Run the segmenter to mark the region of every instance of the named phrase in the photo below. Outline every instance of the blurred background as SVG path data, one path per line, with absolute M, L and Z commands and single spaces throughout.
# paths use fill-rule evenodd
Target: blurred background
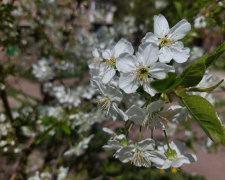
M 98 94 L 89 86 L 90 80 L 88 62 L 93 58 L 92 47 L 97 46 L 103 49 L 122 38 L 129 40 L 136 50 L 147 32 L 153 32 L 153 15 L 163 14 L 171 27 L 184 18 L 191 23 L 192 29 L 182 40 L 185 46 L 191 48 L 191 56 L 185 66 L 201 57 L 205 52 L 213 53 L 224 42 L 225 32 L 225 1 L 196 0 L 109 0 L 0 0 L 0 87 L 1 91 L 0 112 L 0 179 L 4 180 L 23 179 L 37 180 L 41 179 L 58 179 L 62 180 L 69 179 L 115 179 L 148 180 L 169 179 L 174 180 L 191 179 L 195 180 L 212 179 L 224 180 L 225 148 L 216 143 L 212 143 L 201 130 L 192 120 L 183 122 L 184 128 L 171 126 L 171 135 L 186 142 L 188 149 L 197 153 L 198 161 L 193 164 L 177 169 L 160 170 L 152 168 L 138 168 L 129 164 L 124 164 L 113 158 L 113 152 L 105 152 L 102 148 L 110 137 L 101 130 L 105 126 L 115 131 L 123 127 L 123 123 L 106 118 L 94 100 Z M 208 100 L 213 103 L 217 110 L 221 119 L 225 120 L 225 83 L 213 92 L 207 95 Z M 213 75 L 215 80 L 225 78 L 225 55 L 223 54 L 212 66 L 209 71 Z M 163 139 L 159 132 L 156 139 Z M 131 134 L 131 138 L 137 136 Z

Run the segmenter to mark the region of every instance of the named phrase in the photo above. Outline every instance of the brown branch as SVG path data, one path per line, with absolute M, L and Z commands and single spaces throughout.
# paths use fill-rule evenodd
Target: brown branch
M 6 112 L 6 114 L 8 117 L 11 123 L 11 125 L 13 125 L 13 121 L 14 121 L 11 111 L 8 101 L 7 96 L 6 90 L 4 89 L 0 91 L 0 95 L 3 102 L 4 107 Z
M 31 136 L 25 148 L 22 150 L 21 154 L 20 159 L 14 173 L 11 175 L 10 180 L 16 180 L 14 179 L 23 180 L 27 179 L 26 172 L 26 167 L 28 159 L 28 157 L 31 153 L 35 145 L 35 142 L 37 138 L 38 137 L 34 136 L 32 138 Z
M 195 19 L 200 16 L 203 15 L 205 15 L 208 10 L 212 8 L 212 7 L 218 3 L 217 1 L 214 2 L 211 4 L 205 9 L 201 12 L 192 18 Z

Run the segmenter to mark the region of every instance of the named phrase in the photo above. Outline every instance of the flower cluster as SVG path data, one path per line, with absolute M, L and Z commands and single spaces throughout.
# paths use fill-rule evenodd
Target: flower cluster
M 125 163 L 130 162 L 134 165 L 139 167 L 143 166 L 148 167 L 154 166 L 160 169 L 166 169 L 170 167 L 178 168 L 184 164 L 189 164 L 197 160 L 196 156 L 192 154 L 184 154 L 184 144 L 176 139 L 169 143 L 166 132 L 173 134 L 174 130 L 170 131 L 171 128 L 176 128 L 176 123 L 190 117 L 186 108 L 179 105 L 174 105 L 166 108 L 165 104 L 166 100 L 162 97 L 162 93 L 151 86 L 152 82 L 161 80 L 167 77 L 167 73 L 173 73 L 178 72 L 179 64 L 187 62 L 190 55 L 190 49 L 184 46 L 180 40 L 190 31 L 191 25 L 184 19 L 177 23 L 174 27 L 170 28 L 168 23 L 163 15 L 154 16 L 154 33 L 148 32 L 143 39 L 136 53 L 134 55 L 134 49 L 131 43 L 124 39 L 119 40 L 117 43 L 112 43 L 106 48 L 102 48 L 98 45 L 94 46 L 92 53 L 93 55 L 93 60 L 89 62 L 90 75 L 92 76 L 91 83 L 92 88 L 99 92 L 96 102 L 106 111 L 106 116 L 110 116 L 114 120 L 121 119 L 126 122 L 122 131 L 114 132 L 112 130 L 105 128 L 103 130 L 112 136 L 108 142 L 103 148 L 107 151 L 111 150 L 115 151 L 114 157 Z M 153 135 L 154 129 L 159 129 L 163 131 L 165 135 L 166 144 L 156 143 L 153 139 Z M 133 125 L 140 126 L 138 142 L 134 142 L 128 137 Z M 141 130 L 143 126 L 151 129 L 151 138 L 141 140 Z M 172 118 L 168 119 L 167 117 L 168 111 L 174 114 Z

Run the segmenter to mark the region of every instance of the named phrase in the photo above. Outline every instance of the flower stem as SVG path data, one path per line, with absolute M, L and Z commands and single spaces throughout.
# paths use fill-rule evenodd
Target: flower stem
M 124 125 L 122 129 L 124 130 L 122 131 L 124 131 L 127 124 L 128 124 L 129 120 L 127 120 Z
M 130 125 L 130 126 L 126 134 L 126 138 L 128 138 L 129 133 L 134 123 L 133 121 Z
M 141 136 L 142 124 L 140 124 L 139 131 L 139 137 L 138 142 L 141 141 Z
M 151 139 L 153 139 L 154 130 L 155 129 L 151 128 Z
M 168 138 L 165 130 L 163 130 L 164 132 L 165 137 L 168 148 L 169 149 L 171 149 L 169 145 Z

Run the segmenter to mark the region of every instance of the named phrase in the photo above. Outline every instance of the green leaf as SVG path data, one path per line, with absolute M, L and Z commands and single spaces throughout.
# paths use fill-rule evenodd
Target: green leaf
M 56 118 L 52 116 L 45 116 L 40 119 L 41 120 L 43 124 L 49 124 L 54 123 L 58 121 L 57 118 Z
M 70 128 L 64 123 L 61 125 L 62 130 L 67 134 L 69 134 L 67 135 L 71 134 Z
M 50 127 L 41 134 L 38 138 L 36 142 L 36 144 L 39 144 L 48 134 L 54 127 L 55 126 L 52 126 Z
M 191 88 L 187 91 L 203 92 L 207 92 L 212 91 L 218 87 L 224 80 L 225 79 L 222 80 L 217 84 L 209 88 L 202 89 L 198 88 Z
M 175 3 L 174 1 L 174 5 L 176 9 L 179 16 L 182 17 L 183 12 L 182 7 L 182 6 L 181 2 L 176 1 Z
M 203 56 L 197 61 L 189 66 L 185 69 L 184 70 L 180 76 L 181 79 L 182 77 L 182 82 L 179 84 L 184 87 L 189 87 L 196 86 L 202 79 L 204 75 L 206 70 L 205 61 L 208 56 L 207 52 L 204 56 Z
M 151 87 L 155 89 L 156 91 L 161 92 L 169 92 L 171 91 L 179 85 L 181 81 L 181 78 L 175 78 L 177 77 L 177 73 L 173 72 L 168 72 L 167 77 L 164 79 L 154 81 L 150 83 Z
M 217 50 L 216 52 L 211 55 L 207 58 L 205 64 L 207 69 L 215 60 L 216 60 L 224 53 L 225 49 L 225 41 Z
M 216 112 L 213 106 L 205 99 L 200 96 L 194 95 L 187 95 L 182 98 L 182 101 L 199 124 L 207 135 L 210 138 L 213 140 L 211 135 L 213 135 L 219 142 L 225 146 L 225 133 L 223 125 Z

